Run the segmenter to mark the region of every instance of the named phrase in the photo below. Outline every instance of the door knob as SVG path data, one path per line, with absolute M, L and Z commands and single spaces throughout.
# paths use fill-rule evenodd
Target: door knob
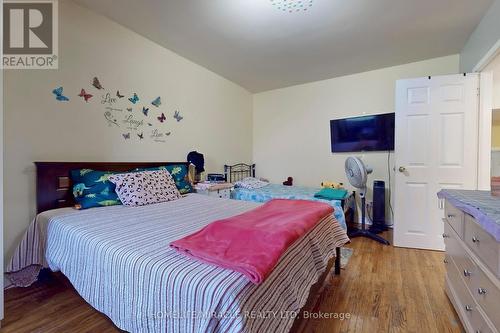
M 402 166 L 400 166 L 398 170 L 400 170 L 398 171 L 402 173 L 406 171 L 406 168 Z

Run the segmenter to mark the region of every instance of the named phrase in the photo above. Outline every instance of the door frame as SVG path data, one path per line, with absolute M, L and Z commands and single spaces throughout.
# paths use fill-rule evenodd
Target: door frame
M 1 326 L 1 321 L 4 317 L 4 274 L 3 270 L 4 266 L 4 254 L 3 229 L 3 217 L 4 213 L 3 198 L 3 183 L 4 141 L 4 114 L 3 91 L 4 78 L 3 61 L 0 65 L 0 328 Z M 3 1 L 0 5 L 0 17 L 3 17 Z M 0 50 L 4 51 L 3 50 L 3 38 L 0 38 Z M 0 25 L 0 35 L 3 36 L 3 25 Z
M 473 72 L 480 72 L 480 100 L 479 119 L 478 164 L 478 190 L 490 190 L 491 164 L 491 136 L 493 97 L 493 80 L 492 73 L 484 72 L 484 69 L 498 56 L 500 56 L 500 38 L 488 51 L 474 67 Z
M 477 189 L 489 191 L 490 190 L 491 168 L 491 151 L 492 119 L 493 97 L 493 77 L 492 73 L 486 72 L 481 72 L 479 79 L 479 98 L 478 139 L 478 148 Z

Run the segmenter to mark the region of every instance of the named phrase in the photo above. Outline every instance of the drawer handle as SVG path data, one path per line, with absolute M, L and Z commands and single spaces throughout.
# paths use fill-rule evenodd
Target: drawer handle
M 475 236 L 472 237 L 472 242 L 474 243 L 478 243 L 481 241 Z
M 450 236 L 448 234 L 444 233 L 442 235 L 443 238 L 449 238 Z
M 456 216 L 452 214 L 448 214 L 447 217 L 449 218 L 453 218 Z
M 465 308 L 466 311 L 471 312 L 473 310 L 472 306 L 468 305 L 466 305 Z
M 465 269 L 463 272 L 464 276 L 466 277 L 470 277 L 471 276 L 471 272 L 469 270 Z
M 479 295 L 485 295 L 487 292 L 487 290 L 483 288 L 478 288 L 478 289 L 477 291 Z

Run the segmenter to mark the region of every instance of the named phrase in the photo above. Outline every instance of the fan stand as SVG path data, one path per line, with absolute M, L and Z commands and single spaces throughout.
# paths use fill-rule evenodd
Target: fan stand
M 385 245 L 390 245 L 390 242 L 374 233 L 367 229 L 366 228 L 365 220 L 366 206 L 366 201 L 364 193 L 360 193 L 361 201 L 362 225 L 361 229 L 359 229 L 353 232 L 348 235 L 350 238 L 361 237 L 366 237 L 381 243 Z

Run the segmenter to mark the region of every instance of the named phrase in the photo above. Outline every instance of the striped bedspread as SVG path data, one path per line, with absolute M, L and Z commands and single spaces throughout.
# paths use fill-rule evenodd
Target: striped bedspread
M 296 314 L 307 300 L 310 288 L 323 272 L 336 247 L 345 244 L 348 240 L 345 232 L 331 216 L 326 217 L 313 229 L 290 247 L 282 257 L 270 276 L 259 286 L 254 285 L 239 273 L 202 263 L 179 254 L 168 246 L 170 242 L 197 231 L 214 220 L 226 218 L 255 208 L 258 204 L 249 202 L 219 199 L 196 194 L 191 194 L 176 201 L 140 207 L 113 206 L 80 211 L 64 209 L 47 212 L 34 220 L 7 270 L 13 272 L 39 265 L 48 266 L 54 271 L 61 271 L 85 300 L 95 308 L 105 314 L 121 329 L 132 332 L 286 332 L 291 328 Z

